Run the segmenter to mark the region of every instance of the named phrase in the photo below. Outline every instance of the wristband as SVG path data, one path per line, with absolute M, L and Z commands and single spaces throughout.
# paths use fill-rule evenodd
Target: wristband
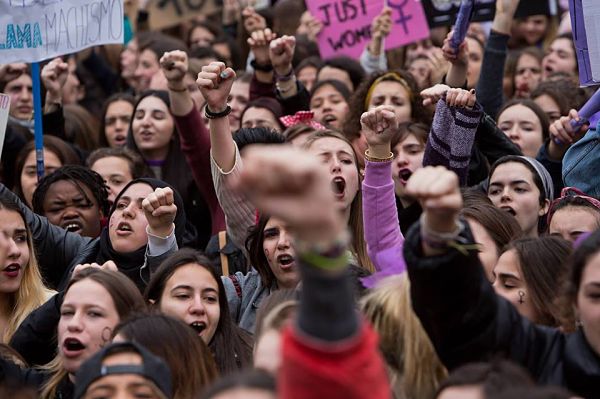
M 257 71 L 268 72 L 272 72 L 273 70 L 273 66 L 270 64 L 261 64 L 256 61 L 256 59 L 255 59 L 251 61 L 250 64 L 253 69 Z
M 466 256 L 469 250 L 480 250 L 480 244 L 470 243 L 459 235 L 465 230 L 465 224 L 460 220 L 455 221 L 455 230 L 448 233 L 436 232 L 426 227 L 426 214 L 422 213 L 420 220 L 420 233 L 422 242 L 433 249 L 443 250 L 453 248 Z
M 211 119 L 217 119 L 222 118 L 227 116 L 232 112 L 232 108 L 228 105 L 227 106 L 223 111 L 217 113 L 211 112 L 207 104 L 205 108 L 205 114 L 206 118 Z
M 188 91 L 187 87 L 184 86 L 183 88 L 179 89 L 173 88 L 172 86 L 168 85 L 167 86 L 169 91 L 176 92 L 184 92 Z
M 283 75 L 279 75 L 275 70 L 275 76 L 277 81 L 283 81 L 281 82 L 292 80 L 294 77 L 295 79 L 294 69 L 292 68 L 290 68 L 290 70 L 287 74 Z
M 386 162 L 390 162 L 394 159 L 394 155 L 393 152 L 390 152 L 388 157 L 384 158 L 372 157 L 370 154 L 370 152 L 368 148 L 365 152 L 364 156 L 367 161 L 372 162 L 377 162 L 381 163 Z

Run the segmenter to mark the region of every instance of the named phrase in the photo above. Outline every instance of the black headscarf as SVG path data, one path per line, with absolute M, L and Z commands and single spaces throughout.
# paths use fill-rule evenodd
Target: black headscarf
M 146 244 L 133 252 L 124 253 L 115 251 L 110 241 L 109 234 L 109 227 L 105 227 L 101 232 L 100 241 L 100 247 L 96 262 L 102 264 L 110 259 L 115 262 L 120 272 L 126 275 L 140 287 L 144 287 L 146 283 L 141 277 L 141 268 L 145 263 Z M 171 186 L 163 181 L 152 178 L 138 178 L 128 183 L 117 196 L 109 213 L 109 220 L 112 215 L 120 198 L 127 189 L 134 184 L 141 183 L 149 185 L 152 189 L 169 187 L 174 191 L 174 202 L 177 207 L 177 213 L 174 221 L 175 227 L 175 235 L 178 246 L 181 247 L 186 235 L 186 228 L 187 220 L 182 199 L 178 192 Z M 144 279 L 148 281 L 149 275 Z

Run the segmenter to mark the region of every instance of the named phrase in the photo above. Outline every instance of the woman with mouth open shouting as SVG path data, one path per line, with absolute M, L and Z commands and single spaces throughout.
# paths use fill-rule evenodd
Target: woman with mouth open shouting
M 65 287 L 75 266 L 80 264 L 93 263 L 103 264 L 110 260 L 114 261 L 120 271 L 132 279 L 141 292 L 149 280 L 150 270 L 154 270 L 166 256 L 177 249 L 184 231 L 186 219 L 181 198 L 170 186 L 160 180 L 148 178 L 140 178 L 130 182 L 116 198 L 108 217 L 108 226 L 103 228 L 98 238 L 93 239 L 69 232 L 52 224 L 45 218 L 34 213 L 3 185 L 0 185 L 0 198 L 16 201 L 26 217 L 26 221 L 32 232 L 33 241 L 40 260 L 40 271 L 51 288 L 61 289 Z
M 145 293 L 145 298 L 150 306 L 189 325 L 211 350 L 218 369 L 221 375 L 231 373 L 252 364 L 252 337 L 236 325 L 230 314 L 226 293 L 223 283 L 212 267 L 208 258 L 196 251 L 187 248 L 179 251 L 165 260 L 152 278 Z
M 294 288 L 299 280 L 289 228 L 280 220 L 261 214 L 259 221 L 252 229 L 247 241 L 247 247 L 254 270 L 247 274 L 238 273 L 223 280 L 232 315 L 241 327 L 253 332 L 257 307 L 262 299 L 273 290 L 280 288 Z M 219 62 L 214 62 L 204 67 L 199 76 L 197 83 L 207 103 L 207 113 L 211 135 L 213 180 L 220 203 L 227 217 L 229 227 L 234 220 L 242 220 L 237 226 L 252 226 L 252 216 L 255 211 L 244 212 L 248 207 L 252 207 L 247 199 L 237 193 L 231 193 L 226 186 L 228 181 L 243 171 L 243 161 L 231 136 L 229 122 L 225 117 L 228 111 L 227 98 L 236 72 Z M 360 178 L 357 159 L 351 144 L 338 133 L 332 131 L 322 130 L 309 137 L 304 145 L 307 150 L 319 157 L 331 175 L 331 186 L 335 193 L 339 208 L 353 231 L 353 239 L 351 250 L 356 263 L 372 271 L 372 265 L 367 254 L 363 236 L 360 185 Z M 243 234 L 232 234 L 237 237 Z
M 60 315 L 57 329 L 55 323 L 53 333 L 58 335 L 58 353 L 53 361 L 41 369 L 23 369 L 5 358 L 0 358 L 0 372 L 4 379 L 36 387 L 40 393 L 40 397 L 46 399 L 62 398 L 67 399 L 73 397 L 75 374 L 83 362 L 92 356 L 110 340 L 112 330 L 120 320 L 126 317 L 130 312 L 142 310 L 145 306 L 142 297 L 131 281 L 120 273 L 91 268 L 80 268 L 70 281 L 63 294 L 57 295 L 63 298 L 60 306 Z M 0 234 L 0 258 L 3 264 L 5 258 L 10 255 L 11 250 L 6 237 Z

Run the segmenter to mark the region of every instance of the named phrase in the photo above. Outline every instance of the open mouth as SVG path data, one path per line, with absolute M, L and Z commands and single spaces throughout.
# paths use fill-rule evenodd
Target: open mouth
M 345 190 L 346 184 L 345 180 L 341 177 L 337 177 L 332 180 L 331 184 L 333 192 L 337 195 L 335 196 L 343 196 Z
M 331 124 L 330 125 L 336 122 L 337 121 L 337 117 L 335 115 L 331 114 L 326 114 L 328 115 L 324 115 L 323 119 L 323 123 L 327 124 Z
M 514 216 L 516 216 L 516 212 L 513 208 L 509 207 L 500 207 L 501 210 L 505 211 Z
M 126 141 L 126 136 L 120 135 L 116 135 L 114 139 L 115 143 L 120 144 L 124 144 Z
M 194 329 L 197 333 L 197 334 L 201 334 L 206 328 L 206 323 L 197 321 L 190 323 L 189 326 Z
M 9 277 L 14 277 L 18 276 L 21 266 L 20 265 L 16 263 L 12 263 L 3 269 L 3 273 Z
M 290 269 L 294 263 L 295 259 L 294 257 L 288 254 L 282 254 L 277 257 L 277 261 L 283 270 L 284 269 Z
M 79 222 L 69 222 L 65 224 L 64 223 L 62 227 L 66 230 L 70 232 L 78 232 L 82 230 L 82 224 Z
M 67 338 L 63 343 L 63 348 L 64 352 L 67 357 L 75 357 L 79 355 L 86 347 L 82 342 L 75 338 Z
M 406 184 L 412 175 L 412 171 L 409 169 L 402 169 L 401 171 L 400 169 L 398 176 L 402 184 Z
M 128 223 L 124 222 L 121 222 L 117 227 L 117 231 L 123 233 L 130 233 L 133 231 L 131 227 Z

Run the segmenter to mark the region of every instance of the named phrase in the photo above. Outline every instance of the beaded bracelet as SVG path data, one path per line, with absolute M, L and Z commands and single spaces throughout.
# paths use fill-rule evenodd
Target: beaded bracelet
M 371 157 L 369 149 L 367 149 L 364 155 L 366 160 L 370 162 L 389 162 L 393 160 L 394 158 L 394 154 L 391 152 L 390 152 L 388 157 L 386 158 Z
M 232 108 L 228 105 L 227 106 L 223 111 L 215 113 L 215 112 L 210 111 L 208 104 L 205 108 L 205 114 L 206 118 L 211 119 L 215 119 L 222 118 L 227 116 L 232 112 Z

